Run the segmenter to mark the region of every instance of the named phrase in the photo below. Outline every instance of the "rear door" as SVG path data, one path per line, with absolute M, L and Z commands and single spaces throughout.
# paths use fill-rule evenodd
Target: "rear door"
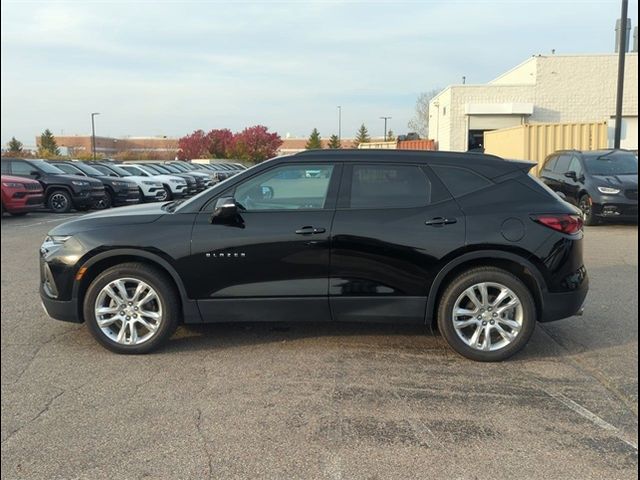
M 579 199 L 578 197 L 582 187 L 584 178 L 584 172 L 578 157 L 572 154 L 568 167 L 568 172 L 572 172 L 575 173 L 575 179 L 564 176 L 563 181 L 563 191 L 566 197 L 566 200 L 575 205 L 578 205 Z
M 572 156 L 569 154 L 561 154 L 558 159 L 555 165 L 553 174 L 554 174 L 556 188 L 553 188 L 554 190 L 562 193 L 566 196 L 568 195 L 567 178 L 565 175 L 569 170 L 569 166 L 571 161 Z
M 441 258 L 456 247 L 465 245 L 465 222 L 461 211 L 439 180 L 425 167 L 413 164 L 379 163 L 363 163 L 345 165 L 338 203 L 332 227 L 329 297 L 333 319 L 337 321 L 369 321 L 421 323 L 425 320 L 426 301 L 430 284 L 437 273 L 436 266 Z
M 556 192 L 560 191 L 561 185 L 557 176 L 554 171 L 558 160 L 558 155 L 555 155 L 548 158 L 540 171 L 539 175 L 542 180 L 547 186 Z

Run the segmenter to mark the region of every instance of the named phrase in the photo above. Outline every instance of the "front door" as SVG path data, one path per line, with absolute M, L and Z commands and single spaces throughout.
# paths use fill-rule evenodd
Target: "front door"
M 197 300 L 205 321 L 227 321 L 292 320 L 325 321 L 330 319 L 328 301 L 329 240 L 337 193 L 340 169 L 340 165 L 319 164 L 282 165 L 257 174 L 238 185 L 230 192 L 225 192 L 222 197 L 232 196 L 238 206 L 238 217 L 222 224 L 212 223 L 211 218 L 214 202 L 197 215 L 192 235 L 191 257 L 185 269 L 189 295 Z
M 338 207 L 333 221 L 330 278 L 330 302 L 333 319 L 337 321 L 373 321 L 403 323 L 421 323 L 425 321 L 426 302 L 430 286 L 438 269 L 439 263 L 446 254 L 465 244 L 465 219 L 457 204 L 436 177 L 427 169 L 418 165 L 382 164 L 362 164 L 345 165 Z

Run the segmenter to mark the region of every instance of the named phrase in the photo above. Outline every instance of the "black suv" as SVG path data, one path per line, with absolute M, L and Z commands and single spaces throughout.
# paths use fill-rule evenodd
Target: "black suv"
M 540 173 L 541 179 L 553 190 L 562 194 L 565 200 L 579 207 L 583 213 L 585 225 L 594 225 L 603 220 L 638 220 L 638 160 L 637 153 L 624 150 L 601 150 L 599 151 L 559 151 L 546 158 Z
M 140 203 L 140 195 L 138 186 L 135 182 L 106 175 L 90 165 L 77 161 L 49 161 L 50 164 L 54 165 L 62 170 L 66 173 L 71 174 L 94 178 L 102 182 L 105 188 L 105 194 L 102 200 L 97 203 L 97 208 L 101 209 L 116 206 L 130 205 Z
M 2 173 L 22 177 L 31 178 L 39 181 L 43 186 L 46 206 L 56 213 L 67 213 L 73 208 L 80 211 L 88 210 L 104 199 L 105 191 L 102 181 L 77 175 L 70 175 L 43 160 L 8 158 L 2 158 Z
M 552 321 L 580 313 L 589 287 L 582 255 L 582 223 L 580 212 L 527 173 L 534 164 L 504 160 L 490 155 L 439 152 L 339 150 L 311 151 L 265 161 L 186 201 L 127 207 L 126 211 L 93 213 L 51 229 L 41 248 L 41 298 L 50 317 L 86 324 L 99 343 L 118 353 L 148 353 L 168 338 L 180 322 L 189 323 L 270 320 L 416 323 L 439 329 L 453 349 L 472 360 L 497 361 L 513 355 L 527 343 L 537 321 Z

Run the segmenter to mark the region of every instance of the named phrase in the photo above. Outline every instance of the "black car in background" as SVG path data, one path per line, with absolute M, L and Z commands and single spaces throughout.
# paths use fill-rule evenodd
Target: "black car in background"
M 96 206 L 96 204 L 103 200 L 105 193 L 105 189 L 102 182 L 98 180 L 79 175 L 68 174 L 43 160 L 11 158 L 1 158 L 2 173 L 38 180 L 44 188 L 45 205 L 56 213 L 67 213 L 73 208 L 79 211 L 84 211 Z
M 94 178 L 102 182 L 105 188 L 105 194 L 102 200 L 98 202 L 96 206 L 98 209 L 107 208 L 114 206 L 120 206 L 136 204 L 140 202 L 140 195 L 138 187 L 136 183 L 122 178 L 117 178 L 105 174 L 90 165 L 77 161 L 49 161 L 48 163 L 54 165 L 62 170 L 66 173 L 71 174 Z
M 540 173 L 541 179 L 553 190 L 562 194 L 565 200 L 579 207 L 583 214 L 585 224 L 593 225 L 605 220 L 638 220 L 638 160 L 637 153 L 625 150 L 615 150 L 584 151 L 559 151 L 546 158 Z
M 246 321 L 316 321 L 418 323 L 429 329 L 438 327 L 451 347 L 460 354 L 479 361 L 498 361 L 517 353 L 527 342 L 537 322 L 557 320 L 580 313 L 588 290 L 588 279 L 582 256 L 582 220 L 579 212 L 527 173 L 534 164 L 504 160 L 490 155 L 410 151 L 339 150 L 333 151 L 310 151 L 266 161 L 187 200 L 136 206 L 86 215 L 52 228 L 40 249 L 41 298 L 50 317 L 84 323 L 101 344 L 118 353 L 146 353 L 167 339 L 179 323 Z

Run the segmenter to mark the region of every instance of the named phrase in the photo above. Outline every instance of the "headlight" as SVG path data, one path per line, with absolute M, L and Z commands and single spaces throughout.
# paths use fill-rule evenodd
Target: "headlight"
M 72 184 L 74 185 L 81 186 L 88 186 L 89 184 L 88 182 L 72 180 Z
M 21 183 L 15 182 L 2 182 L 2 185 L 9 188 L 22 188 L 25 186 Z
M 600 187 L 597 187 L 600 192 L 604 194 L 614 195 L 619 194 L 621 190 L 616 188 L 599 186 Z
M 61 246 L 71 238 L 71 236 L 54 235 L 50 236 L 48 234 L 45 238 L 41 248 L 45 250 L 49 250 L 53 247 Z
M 112 181 L 112 185 L 118 187 L 124 187 L 129 185 L 130 184 L 126 182 Z

